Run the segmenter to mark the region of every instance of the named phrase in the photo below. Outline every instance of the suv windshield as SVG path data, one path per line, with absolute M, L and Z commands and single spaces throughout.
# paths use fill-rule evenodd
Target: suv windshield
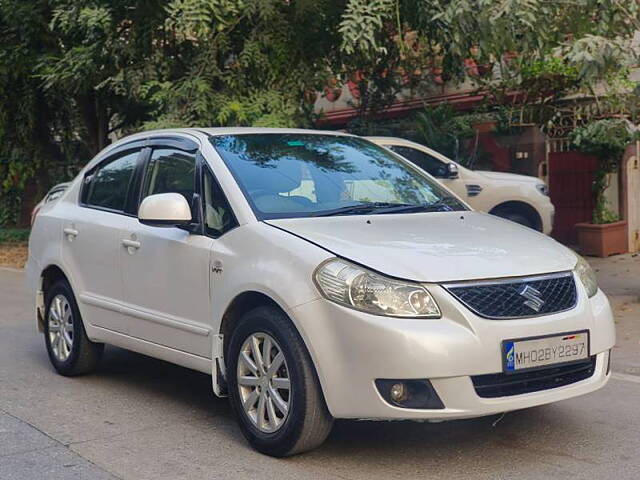
M 245 134 L 214 136 L 210 140 L 234 176 L 258 217 L 264 219 L 340 215 L 403 213 L 438 211 L 465 210 L 463 205 L 435 181 L 408 165 L 386 150 L 364 139 L 346 136 L 315 134 L 278 133 L 274 134 Z

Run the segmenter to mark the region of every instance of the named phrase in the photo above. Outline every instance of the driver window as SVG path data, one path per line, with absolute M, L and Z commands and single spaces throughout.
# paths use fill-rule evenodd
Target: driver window
M 424 152 L 410 147 L 392 145 L 394 146 L 385 146 L 389 149 L 405 158 L 415 165 L 437 178 L 447 178 L 447 167 L 445 163 Z
M 154 149 L 146 171 L 142 198 L 152 195 L 162 193 L 181 193 L 191 205 L 195 191 L 195 178 L 196 164 L 195 155 L 177 149 L 162 148 L 158 149 Z

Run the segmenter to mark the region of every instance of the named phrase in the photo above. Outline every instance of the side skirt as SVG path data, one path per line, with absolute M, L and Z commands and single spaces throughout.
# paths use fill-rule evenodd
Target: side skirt
M 212 360 L 208 358 L 195 355 L 133 337 L 101 327 L 85 325 L 91 338 L 95 341 L 107 343 L 129 350 L 163 360 L 194 370 L 210 375 L 212 374 Z

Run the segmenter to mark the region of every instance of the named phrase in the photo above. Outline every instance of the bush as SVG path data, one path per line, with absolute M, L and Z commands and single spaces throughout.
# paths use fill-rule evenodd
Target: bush
M 30 230 L 28 229 L 0 229 L 0 244 L 7 243 L 23 243 L 28 241 Z
M 608 208 L 604 193 L 608 185 L 609 173 L 615 172 L 627 146 L 632 142 L 640 138 L 640 134 L 628 120 L 612 118 L 614 119 L 600 119 L 574 129 L 570 136 L 573 145 L 582 152 L 594 155 L 598 158 L 598 166 L 592 188 L 596 198 L 596 205 L 592 214 L 592 224 L 603 224 L 615 222 L 620 218 Z

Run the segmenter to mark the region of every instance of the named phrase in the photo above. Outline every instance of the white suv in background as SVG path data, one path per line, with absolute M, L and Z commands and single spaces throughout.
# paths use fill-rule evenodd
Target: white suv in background
M 548 196 L 547 184 L 535 177 L 501 172 L 481 171 L 473 171 L 462 166 L 443 155 L 421 144 L 395 137 L 368 137 L 368 139 L 379 145 L 383 146 L 404 157 L 436 178 L 475 209 L 508 219 L 547 234 L 552 230 L 555 209 Z
M 611 310 L 590 266 L 572 251 L 544 235 L 504 219 L 471 210 L 442 185 L 403 158 L 358 136 L 297 129 L 182 129 L 147 132 L 122 139 L 95 156 L 60 197 L 42 205 L 30 235 L 27 279 L 36 299 L 37 322 L 53 367 L 62 375 L 78 375 L 95 370 L 106 342 L 212 375 L 213 393 L 229 397 L 243 434 L 257 450 L 277 457 L 294 454 L 319 446 L 329 434 L 334 418 L 442 420 L 488 415 L 545 404 L 589 393 L 604 386 L 610 377 L 609 356 L 616 339 Z

